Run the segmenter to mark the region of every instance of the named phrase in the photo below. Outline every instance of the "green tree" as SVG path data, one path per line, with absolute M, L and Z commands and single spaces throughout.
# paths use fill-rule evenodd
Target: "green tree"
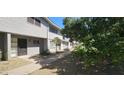
M 74 51 L 75 56 L 77 56 L 76 59 L 81 62 L 84 63 L 87 68 L 93 65 L 95 65 L 95 66 L 99 64 L 103 65 L 108 64 L 122 64 L 120 63 L 124 62 L 124 18 L 106 17 L 94 17 L 76 18 L 70 18 L 68 17 L 64 19 L 64 23 L 65 27 L 62 31 L 62 34 L 65 36 L 69 37 L 71 41 L 75 40 L 79 42 L 80 42 L 80 44 Z
M 52 41 L 55 43 L 56 47 L 56 53 L 57 51 L 57 47 L 61 45 L 61 39 L 60 39 L 57 37 L 55 37 Z

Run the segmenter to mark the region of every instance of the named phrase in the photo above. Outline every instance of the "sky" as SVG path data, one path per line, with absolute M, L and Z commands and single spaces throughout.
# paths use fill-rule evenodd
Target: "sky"
M 52 21 L 57 25 L 62 28 L 64 28 L 63 21 L 64 17 L 50 17 L 48 18 Z

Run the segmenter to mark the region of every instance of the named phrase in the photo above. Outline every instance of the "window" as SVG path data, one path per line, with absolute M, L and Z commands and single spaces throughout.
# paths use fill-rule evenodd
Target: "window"
M 57 34 L 57 30 L 50 29 L 50 32 Z
M 35 25 L 40 26 L 41 26 L 41 22 L 39 20 L 35 19 Z
M 40 20 L 37 19 L 33 17 L 28 17 L 27 19 L 27 23 L 28 22 L 40 27 L 41 25 L 41 24 Z
M 34 17 L 28 17 L 27 20 L 28 22 L 34 24 L 34 20 L 35 22 Z
M 12 38 L 11 41 L 11 47 L 12 51 L 15 50 L 13 51 L 17 50 L 17 38 Z
M 33 44 L 39 44 L 40 43 L 39 40 L 33 40 Z
M 11 40 L 11 57 L 13 57 L 17 56 L 17 48 L 18 50 L 17 45 L 18 47 L 17 42 L 17 38 L 12 37 Z
M 50 32 L 60 35 L 61 35 L 61 32 L 60 31 L 55 29 L 51 27 L 50 30 Z

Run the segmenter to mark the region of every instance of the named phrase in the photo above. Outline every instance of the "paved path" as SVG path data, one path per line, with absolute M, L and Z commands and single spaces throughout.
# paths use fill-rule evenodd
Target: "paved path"
M 49 65 L 50 63 L 55 61 L 61 58 L 62 58 L 67 55 L 71 53 L 69 52 L 65 52 L 67 53 L 61 53 L 57 55 L 44 59 L 38 60 L 37 61 L 33 59 L 28 59 L 24 58 L 27 59 L 25 60 L 32 61 L 32 63 L 18 68 L 13 69 L 9 71 L 6 71 L 1 74 L 6 75 L 26 75 L 32 73 L 32 72 L 41 68 L 46 65 Z

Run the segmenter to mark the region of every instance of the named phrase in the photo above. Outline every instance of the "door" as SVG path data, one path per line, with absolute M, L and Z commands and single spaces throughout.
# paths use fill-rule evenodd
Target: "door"
M 0 33 L 0 62 L 3 58 L 4 46 L 4 34 L 2 33 Z
M 27 39 L 20 39 L 19 37 L 18 42 L 18 56 L 27 55 Z

